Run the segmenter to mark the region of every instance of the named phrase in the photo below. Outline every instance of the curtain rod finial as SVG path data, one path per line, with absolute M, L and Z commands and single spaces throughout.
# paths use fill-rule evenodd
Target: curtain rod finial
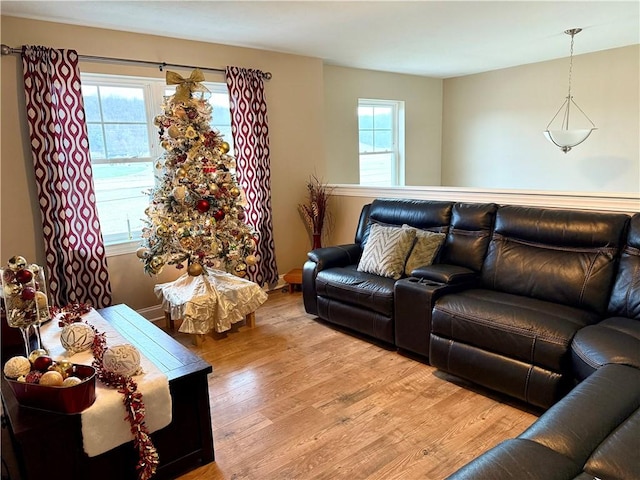
M 4 44 L 1 44 L 0 47 L 0 53 L 3 55 L 7 55 L 11 54 L 11 50 L 13 50 L 8 46 Z

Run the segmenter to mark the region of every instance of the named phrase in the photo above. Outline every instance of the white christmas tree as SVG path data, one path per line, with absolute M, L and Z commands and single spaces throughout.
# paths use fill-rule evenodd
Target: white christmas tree
M 146 217 L 142 235 L 144 245 L 136 251 L 148 274 L 158 274 L 166 264 L 182 268 L 186 262 L 188 275 L 198 276 L 213 268 L 244 277 L 248 266 L 256 263 L 255 250 L 256 246 L 255 231 L 243 222 L 245 215 L 243 208 L 244 195 L 236 180 L 236 161 L 229 153 L 229 144 L 223 140 L 222 135 L 210 127 L 212 108 L 207 99 L 208 90 L 200 83 L 205 77 L 196 69 L 187 80 L 173 72 L 167 72 L 167 84 L 176 84 L 176 94 L 165 98 L 162 114 L 155 117 L 154 122 L 159 129 L 161 145 L 165 151 L 155 167 L 162 172 L 157 187 L 150 192 L 150 205 L 145 211 Z

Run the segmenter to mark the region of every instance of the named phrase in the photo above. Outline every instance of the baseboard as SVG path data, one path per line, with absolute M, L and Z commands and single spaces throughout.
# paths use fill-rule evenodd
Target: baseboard
M 164 321 L 164 312 L 161 304 L 153 306 L 136 310 L 138 311 L 136 312 L 148 320 L 155 323 L 157 322 Z M 285 288 L 287 284 L 284 280 L 283 275 L 279 275 L 277 283 L 273 287 L 269 288 L 266 284 L 263 288 L 266 292 L 275 291 Z

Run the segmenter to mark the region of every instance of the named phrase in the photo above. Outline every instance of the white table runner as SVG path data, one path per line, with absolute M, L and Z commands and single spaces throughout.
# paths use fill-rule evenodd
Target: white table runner
M 123 402 L 123 395 L 113 388 L 106 387 L 100 382 L 96 380 L 96 398 L 95 403 L 81 413 L 82 433 L 84 450 L 89 457 L 96 456 L 134 439 Z M 149 431 L 153 432 L 167 426 L 171 421 L 171 399 L 167 375 L 163 373 L 148 359 L 140 352 L 143 373 L 132 377 L 138 386 L 138 391 L 142 393 L 145 406 L 145 423 Z M 77 364 L 91 365 L 93 358 L 91 350 L 72 355 L 61 346 L 60 339 L 61 329 L 58 325 L 58 316 L 42 327 L 41 332 L 43 345 L 49 350 L 51 357 L 55 360 L 65 359 Z M 105 333 L 106 347 L 129 343 L 126 339 L 93 309 L 81 318 L 96 328 L 99 332 Z

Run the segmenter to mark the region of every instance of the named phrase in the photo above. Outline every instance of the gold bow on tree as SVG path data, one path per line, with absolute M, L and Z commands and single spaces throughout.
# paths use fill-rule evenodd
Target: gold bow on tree
M 189 100 L 193 92 L 208 92 L 208 89 L 199 83 L 205 80 L 204 74 L 199 69 L 195 69 L 187 80 L 176 72 L 168 71 L 166 73 L 166 81 L 167 85 L 177 85 L 174 100 L 178 102 L 185 102 Z

